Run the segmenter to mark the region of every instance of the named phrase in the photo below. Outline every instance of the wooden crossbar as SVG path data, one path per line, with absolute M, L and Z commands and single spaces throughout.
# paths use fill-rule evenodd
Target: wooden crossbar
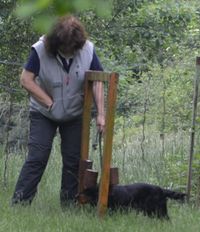
M 92 96 L 93 86 L 93 82 L 96 81 L 108 82 L 108 89 L 107 102 L 105 124 L 104 143 L 103 152 L 102 169 L 100 181 L 98 204 L 97 208 L 98 212 L 98 216 L 101 217 L 106 213 L 107 206 L 109 185 L 110 179 L 110 172 L 112 156 L 113 133 L 116 102 L 117 91 L 118 77 L 118 73 L 110 73 L 95 71 L 89 71 L 85 74 L 84 97 L 83 122 L 82 132 L 81 155 L 81 161 L 88 160 L 89 152 L 90 123 L 91 117 L 91 110 L 93 98 Z M 83 173 L 79 172 L 79 194 L 83 191 L 84 186 L 83 185 Z

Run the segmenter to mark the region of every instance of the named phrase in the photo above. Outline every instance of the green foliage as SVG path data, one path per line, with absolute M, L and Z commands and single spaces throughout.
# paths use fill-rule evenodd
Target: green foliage
M 77 0 L 70 1 L 54 0 L 39 0 L 35 1 L 29 0 L 21 0 L 17 7 L 16 12 L 17 16 L 21 18 L 26 18 L 32 16 L 36 16 L 34 22 L 34 24 L 39 31 L 48 31 L 54 21 L 56 20 L 57 16 L 61 16 L 66 14 L 69 13 L 77 13 L 81 12 L 85 10 L 94 10 L 98 15 L 103 16 L 107 16 L 110 14 L 112 7 L 112 0 L 83 0 L 85 1 Z
M 142 117 L 145 103 L 147 108 L 147 123 L 156 123 L 159 129 L 167 131 L 176 130 L 180 127 L 186 129 L 190 128 L 191 109 L 191 105 L 193 89 L 193 78 L 195 74 L 195 57 L 199 48 L 199 18 L 197 1 L 177 1 L 173 0 L 157 1 L 134 1 L 126 0 L 122 2 L 115 0 L 113 6 L 112 17 L 105 19 L 98 17 L 92 12 L 82 12 L 81 17 L 97 47 L 97 52 L 100 56 L 106 70 L 117 71 L 120 73 L 119 89 L 118 94 L 118 112 L 122 115 L 128 116 L 133 114 L 137 117 Z M 140 79 L 139 84 L 136 78 L 135 71 Z
M 10 13 L 10 9 L 11 9 L 15 6 L 16 2 L 16 0 L 1 0 L 0 5 L 0 18 L 2 19 L 8 17 L 8 16 Z
M 0 26 L 1 32 L 0 42 L 0 46 L 1 62 L 0 69 L 0 75 L 1 77 L 0 84 L 2 88 L 0 90 L 0 94 L 7 92 L 11 96 L 12 100 L 17 101 L 24 99 L 24 92 L 21 88 L 19 84 L 19 75 L 21 71 L 23 64 L 27 58 L 28 54 L 30 50 L 30 45 L 35 41 L 38 36 L 32 28 L 32 24 L 31 19 L 23 20 L 18 19 L 13 14 L 13 7 L 16 1 L 5 1 L 4 8 L 8 13 L 1 18 L 3 22 Z
M 145 63 L 149 64 L 149 61 L 162 63 L 164 59 L 171 57 L 172 59 L 172 55 L 177 52 L 178 46 L 187 34 L 187 28 L 194 19 L 196 11 L 193 3 L 189 4 L 182 0 L 180 4 L 175 1 L 170 0 L 166 1 L 134 1 L 126 0 L 122 2 L 116 0 L 113 8 L 112 16 L 108 21 L 101 18 L 96 19 L 96 15 L 85 13 L 85 21 L 88 29 L 98 40 L 100 47 L 104 44 L 109 44 L 110 48 L 109 52 L 115 56 L 119 62 L 131 68 L 135 64 L 142 65 Z M 104 36 L 102 41 L 102 31 Z M 94 24 L 94 19 L 96 23 Z

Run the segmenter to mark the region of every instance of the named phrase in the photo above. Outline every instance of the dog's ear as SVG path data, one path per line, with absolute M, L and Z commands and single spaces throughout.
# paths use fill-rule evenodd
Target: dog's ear
M 85 201 L 85 203 L 88 203 L 95 206 L 97 204 L 98 198 L 98 187 L 90 187 L 92 188 L 88 188 L 84 189 L 84 191 L 82 193 L 84 197 Z

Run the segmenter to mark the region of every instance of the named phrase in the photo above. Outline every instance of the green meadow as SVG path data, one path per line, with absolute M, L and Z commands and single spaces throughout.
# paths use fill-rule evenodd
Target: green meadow
M 199 231 L 200 225 L 199 217 L 200 211 L 193 200 L 190 204 L 182 204 L 172 201 L 168 201 L 168 209 L 171 220 L 169 221 L 155 219 L 151 219 L 141 214 L 136 214 L 133 210 L 128 213 L 115 212 L 111 214 L 108 212 L 101 220 L 97 215 L 97 209 L 87 206 L 69 206 L 66 210 L 62 210 L 59 203 L 59 195 L 61 168 L 61 160 L 59 148 L 59 139 L 55 139 L 51 156 L 46 170 L 38 189 L 38 192 L 31 206 L 19 206 L 11 207 L 10 202 L 15 184 L 20 170 L 25 158 L 25 153 L 18 155 L 9 154 L 7 158 L 7 170 L 5 174 L 5 159 L 1 159 L 2 181 L 2 186 L 0 194 L 0 231 L 17 232 L 42 231 L 62 232 L 107 231 L 145 232 L 148 231 L 163 232 L 168 231 L 173 232 L 184 232 L 188 231 L 195 232 Z M 120 183 L 128 183 L 140 181 L 158 184 L 164 187 L 169 187 L 184 191 L 185 172 L 184 159 L 181 155 L 185 148 L 183 146 L 186 142 L 179 143 L 181 134 L 169 137 L 166 146 L 166 150 L 175 152 L 162 158 L 159 154 L 159 140 L 151 132 L 151 140 L 149 140 L 148 147 L 152 152 L 147 155 L 145 160 L 141 159 L 140 148 L 137 137 L 133 135 L 132 142 L 130 137 L 124 141 L 125 144 L 119 143 L 115 145 L 117 137 L 115 136 L 113 152 L 113 165 L 119 167 L 120 177 Z M 94 168 L 98 169 L 99 165 L 98 150 L 93 152 L 91 148 L 91 157 L 94 161 Z M 185 140 L 188 136 L 184 136 Z M 179 164 L 181 159 L 181 165 Z

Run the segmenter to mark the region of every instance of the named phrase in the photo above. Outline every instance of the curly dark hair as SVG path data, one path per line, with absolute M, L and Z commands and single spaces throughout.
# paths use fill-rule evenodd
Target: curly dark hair
M 59 19 L 52 28 L 50 32 L 45 36 L 45 46 L 47 50 L 47 52 L 55 56 L 59 50 L 63 53 L 68 55 L 72 55 L 78 50 L 82 48 L 86 41 L 87 37 L 87 35 L 84 27 L 80 21 L 75 17 L 71 15 L 67 15 L 60 18 Z

